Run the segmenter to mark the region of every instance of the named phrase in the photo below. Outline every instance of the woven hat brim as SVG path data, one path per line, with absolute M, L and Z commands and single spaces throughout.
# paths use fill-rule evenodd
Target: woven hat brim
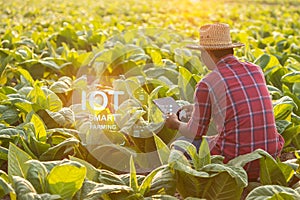
M 244 46 L 244 44 L 242 43 L 233 43 L 229 45 L 218 45 L 220 44 L 216 45 L 188 45 L 185 47 L 192 49 L 199 50 L 203 49 L 212 50 L 219 50 L 223 49 L 238 48 Z

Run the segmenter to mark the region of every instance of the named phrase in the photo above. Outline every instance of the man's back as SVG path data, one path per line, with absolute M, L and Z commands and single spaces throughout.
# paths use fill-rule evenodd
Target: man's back
M 212 102 L 212 104 L 222 104 L 221 109 L 218 109 L 218 112 L 212 112 L 212 119 L 218 119 L 215 123 L 220 123 L 219 111 L 222 110 L 226 113 L 224 116 L 222 129 L 220 131 L 217 143 L 215 147 L 212 151 L 213 154 L 221 154 L 225 156 L 225 162 L 239 155 L 248 153 L 260 148 L 265 150 L 275 157 L 280 153 L 283 145 L 283 139 L 278 133 L 276 129 L 271 98 L 267 89 L 263 74 L 260 68 L 253 64 L 240 62 L 233 56 L 229 55 L 220 60 L 217 64 L 217 68 L 213 72 L 203 79 L 203 81 L 208 87 L 210 91 L 217 91 L 215 95 L 219 96 L 217 102 Z M 227 96 L 221 94 L 220 87 L 222 87 Z

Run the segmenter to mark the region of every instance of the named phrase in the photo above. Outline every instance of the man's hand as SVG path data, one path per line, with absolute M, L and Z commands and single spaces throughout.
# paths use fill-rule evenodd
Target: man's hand
M 194 139 L 196 137 L 196 133 L 191 132 L 187 125 L 188 125 L 187 123 L 180 121 L 179 120 L 176 114 L 167 114 L 166 117 L 165 125 L 166 127 L 174 130 L 178 130 L 180 133 L 186 137 Z
M 178 119 L 177 115 L 173 113 L 169 113 L 171 114 L 167 114 L 166 117 L 165 125 L 166 127 L 174 130 L 178 130 L 180 125 L 180 121 Z
M 187 122 L 188 122 L 192 115 L 194 105 L 193 107 L 193 104 L 189 104 L 191 105 L 185 105 L 180 108 L 177 115 L 178 115 L 178 116 L 180 120 L 180 121 Z

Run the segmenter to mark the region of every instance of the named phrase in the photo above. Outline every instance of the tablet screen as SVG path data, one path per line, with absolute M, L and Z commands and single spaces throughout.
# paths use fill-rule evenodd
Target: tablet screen
M 163 97 L 165 98 L 161 98 L 153 100 L 153 101 L 164 114 L 173 113 L 175 113 L 176 114 L 180 108 L 180 107 L 176 101 L 171 97 Z

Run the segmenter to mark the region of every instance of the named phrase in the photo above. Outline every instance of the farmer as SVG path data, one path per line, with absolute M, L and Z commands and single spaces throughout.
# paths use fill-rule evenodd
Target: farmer
M 240 62 L 234 55 L 233 48 L 244 46 L 242 43 L 232 43 L 230 35 L 230 29 L 228 24 L 217 23 L 213 24 L 205 25 L 200 28 L 200 45 L 190 45 L 189 48 L 200 50 L 202 62 L 212 71 L 197 84 L 194 96 L 194 104 L 181 108 L 190 114 L 190 119 L 186 122 L 180 121 L 175 113 L 171 113 L 167 115 L 166 126 L 171 129 L 178 130 L 183 136 L 181 139 L 189 141 L 199 148 L 202 136 L 206 135 L 210 146 L 211 154 L 223 155 L 225 163 L 237 156 L 249 153 L 259 148 L 265 150 L 274 157 L 278 156 L 282 149 L 284 141 L 281 135 L 279 135 L 276 129 L 271 98 L 267 88 L 263 73 L 260 67 L 248 62 Z M 249 181 L 256 181 L 259 176 L 259 161 L 257 160 L 248 164 L 244 167 L 248 174 Z

